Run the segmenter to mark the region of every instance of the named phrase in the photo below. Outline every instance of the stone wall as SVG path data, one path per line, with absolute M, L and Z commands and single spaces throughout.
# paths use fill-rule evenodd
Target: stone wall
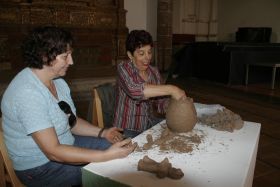
M 17 72 L 23 68 L 23 66 L 20 47 L 23 39 L 29 31 L 38 26 L 52 25 L 62 27 L 72 32 L 75 40 L 74 45 L 74 51 L 73 56 L 75 65 L 70 71 L 72 75 L 71 78 L 82 78 L 86 75 L 87 77 L 106 76 L 114 75 L 114 68 L 117 62 L 126 58 L 125 45 L 125 39 L 128 32 L 125 22 L 125 16 L 126 12 L 124 8 L 123 0 L 59 0 L 55 1 L 51 0 L 2 0 L 0 3 L 0 73 L 7 71 Z

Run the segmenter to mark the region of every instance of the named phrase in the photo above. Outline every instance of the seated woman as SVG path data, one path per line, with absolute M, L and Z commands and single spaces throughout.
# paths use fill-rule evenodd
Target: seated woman
M 69 66 L 73 65 L 72 52 L 72 37 L 70 33 L 64 30 L 54 27 L 44 27 L 38 28 L 31 32 L 23 46 L 24 61 L 27 67 L 17 74 L 9 85 L 4 94 L 1 104 L 5 142 L 15 170 L 16 174 L 23 184 L 27 186 L 66 186 L 81 185 L 81 167 L 90 162 L 99 162 L 124 157 L 131 153 L 135 148 L 130 139 L 122 140 L 122 135 L 119 128 L 101 129 L 89 123 L 76 115 L 76 110 L 70 94 L 70 90 L 67 84 L 61 77 L 65 75 Z
M 152 36 L 147 32 L 143 30 L 134 30 L 129 33 L 126 42 L 126 48 L 127 54 L 130 60 L 122 62 L 118 66 L 118 74 L 117 81 L 115 111 L 113 125 L 124 129 L 124 135 L 127 137 L 134 137 L 156 124 L 161 120 L 153 115 L 153 110 L 155 107 L 158 113 L 165 113 L 165 110 L 168 103 L 168 97 L 162 97 L 165 96 L 170 96 L 177 100 L 186 98 L 185 91 L 173 85 L 166 85 L 161 83 L 161 76 L 157 68 L 150 65 L 152 58 L 152 51 L 153 43 Z

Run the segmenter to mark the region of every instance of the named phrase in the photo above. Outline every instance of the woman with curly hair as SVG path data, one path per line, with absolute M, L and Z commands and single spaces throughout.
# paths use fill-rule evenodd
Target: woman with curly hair
M 107 129 L 101 129 L 89 123 L 76 115 L 76 109 L 70 95 L 70 90 L 67 84 L 62 78 L 66 73 L 69 66 L 73 65 L 72 52 L 72 37 L 70 33 L 62 29 L 54 27 L 41 27 L 33 30 L 29 35 L 23 46 L 23 51 L 24 61 L 27 67 L 17 74 L 9 85 L 4 94 L 1 104 L 3 123 L 4 139 L 17 176 L 27 186 L 66 186 L 81 185 L 81 167 L 90 162 L 99 162 L 124 157 L 131 153 L 135 148 L 130 139 L 123 140 L 120 129 L 115 127 Z
M 116 89 L 116 99 L 113 125 L 124 129 L 124 133 L 126 137 L 134 137 L 156 124 L 162 119 L 156 117 L 152 111 L 156 110 L 156 112 L 164 114 L 168 103 L 168 96 L 177 100 L 186 98 L 185 91 L 173 85 L 166 85 L 162 83 L 161 76 L 157 68 L 151 65 L 153 41 L 151 36 L 147 31 L 141 30 L 134 30 L 129 33 L 126 42 L 126 48 L 127 54 L 130 60 L 123 62 L 118 65 L 118 73 Z

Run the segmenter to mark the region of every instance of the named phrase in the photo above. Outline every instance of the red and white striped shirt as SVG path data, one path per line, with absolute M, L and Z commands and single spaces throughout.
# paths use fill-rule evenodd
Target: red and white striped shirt
M 147 70 L 148 78 L 147 82 L 140 77 L 139 71 L 131 61 L 126 61 L 118 64 L 118 74 L 116 88 L 116 98 L 114 118 L 113 125 L 121 128 L 141 132 L 149 128 L 154 125 L 153 122 L 152 108 L 155 104 L 159 113 L 165 113 L 165 109 L 168 102 L 168 97 L 158 97 L 146 99 L 143 93 L 145 83 L 146 84 L 161 84 L 161 77 L 158 69 L 149 65 Z

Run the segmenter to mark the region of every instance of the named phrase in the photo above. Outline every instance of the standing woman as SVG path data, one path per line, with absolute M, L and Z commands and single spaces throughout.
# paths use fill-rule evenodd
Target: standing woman
M 24 61 L 27 67 L 18 73 L 9 85 L 4 94 L 1 105 L 3 124 L 4 137 L 6 145 L 16 173 L 20 180 L 27 186 L 62 186 L 81 185 L 81 167 L 90 162 L 96 162 L 105 161 L 117 158 L 125 157 L 133 151 L 134 147 L 129 139 L 123 140 L 118 128 L 100 129 L 77 116 L 75 107 L 70 94 L 70 90 L 67 84 L 61 77 L 65 76 L 66 72 L 70 65 L 73 65 L 72 52 L 72 37 L 70 33 L 64 30 L 54 27 L 40 27 L 31 32 L 27 38 L 23 46 L 23 53 Z
M 162 84 L 161 76 L 157 68 L 150 65 L 152 58 L 152 53 L 153 41 L 151 35 L 147 32 L 143 30 L 134 30 L 129 33 L 126 42 L 126 48 L 127 54 L 130 60 L 123 62 L 118 65 L 118 71 L 116 97 L 116 101 L 113 125 L 124 129 L 124 133 L 126 137 L 134 137 L 156 124 L 161 120 L 153 115 L 153 108 L 159 113 L 165 113 L 166 107 L 168 103 L 168 95 L 177 100 L 186 98 L 185 91 L 173 85 L 166 85 Z

